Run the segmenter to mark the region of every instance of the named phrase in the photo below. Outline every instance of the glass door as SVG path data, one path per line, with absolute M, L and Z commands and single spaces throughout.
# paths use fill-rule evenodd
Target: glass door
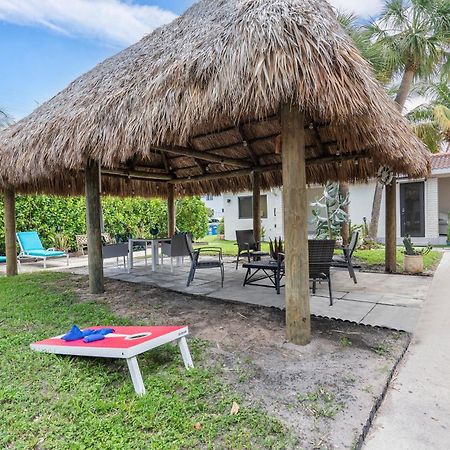
M 402 237 L 408 235 L 415 237 L 425 237 L 425 222 L 424 199 L 424 182 L 414 182 L 412 183 L 400 183 L 400 200 L 401 234 Z

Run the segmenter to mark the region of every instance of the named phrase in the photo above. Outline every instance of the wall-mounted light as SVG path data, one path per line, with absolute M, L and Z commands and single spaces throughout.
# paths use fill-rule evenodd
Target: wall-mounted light
M 229 197 L 227 200 L 227 203 L 231 203 L 231 199 Z

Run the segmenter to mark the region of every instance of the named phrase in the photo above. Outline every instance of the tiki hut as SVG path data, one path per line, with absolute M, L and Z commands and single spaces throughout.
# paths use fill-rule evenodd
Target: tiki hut
M 169 25 L 160 28 L 137 43 L 99 64 L 25 118 L 0 135 L 0 185 L 9 192 L 42 192 L 70 195 L 87 193 L 91 247 L 99 246 L 98 216 L 99 169 L 101 173 L 101 193 L 116 195 L 168 196 L 170 204 L 178 196 L 254 189 L 255 195 L 262 189 L 284 185 L 286 244 L 288 334 L 295 342 L 308 340 L 309 312 L 306 247 L 306 184 L 323 183 L 330 180 L 357 181 L 373 178 L 381 164 L 390 167 L 394 173 L 418 177 L 426 176 L 429 169 L 428 153 L 372 75 L 371 70 L 340 26 L 331 7 L 323 0 L 201 0 Z M 101 275 L 99 256 L 92 250 L 91 283 Z M 93 290 L 103 289 L 100 281 Z

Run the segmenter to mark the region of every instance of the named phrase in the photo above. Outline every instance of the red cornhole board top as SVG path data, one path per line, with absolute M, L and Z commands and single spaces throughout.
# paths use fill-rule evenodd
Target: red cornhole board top
M 50 353 L 81 356 L 86 356 L 116 358 L 130 358 L 169 342 L 176 341 L 181 338 L 188 335 L 188 326 L 108 326 L 108 328 L 113 328 L 116 332 L 108 334 L 103 340 L 88 343 L 84 343 L 82 339 L 68 342 L 61 339 L 62 335 L 36 342 L 30 345 L 32 350 Z M 106 328 L 102 326 L 84 327 L 85 328 L 95 329 Z

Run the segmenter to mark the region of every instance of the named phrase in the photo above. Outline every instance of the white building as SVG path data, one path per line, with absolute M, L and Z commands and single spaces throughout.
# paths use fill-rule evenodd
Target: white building
M 213 218 L 218 219 L 222 218 L 224 215 L 224 197 L 222 196 L 217 196 L 207 195 L 202 197 L 202 199 L 206 206 L 212 210 L 213 212 Z
M 401 245 L 403 235 L 410 234 L 415 244 L 445 244 L 448 225 L 448 215 L 450 211 L 450 154 L 442 154 L 432 155 L 432 174 L 428 179 L 414 180 L 405 178 L 397 180 L 397 242 Z M 223 197 L 223 203 L 225 223 L 225 239 L 230 240 L 235 240 L 235 230 L 252 229 L 252 195 L 250 191 L 235 195 L 226 193 Z M 262 193 L 261 199 L 262 217 L 262 223 L 265 239 L 283 236 L 283 216 L 282 193 L 281 189 L 273 189 Z M 368 183 L 350 185 L 350 200 L 349 211 L 351 222 L 355 224 L 362 224 L 364 216 L 370 221 L 375 185 L 374 181 Z M 383 194 L 378 233 L 379 241 L 384 241 L 385 228 L 384 193 Z M 323 188 L 319 186 L 308 188 L 308 203 L 321 196 Z M 312 222 L 312 212 L 310 207 L 309 218 L 309 233 L 314 235 L 314 226 Z

